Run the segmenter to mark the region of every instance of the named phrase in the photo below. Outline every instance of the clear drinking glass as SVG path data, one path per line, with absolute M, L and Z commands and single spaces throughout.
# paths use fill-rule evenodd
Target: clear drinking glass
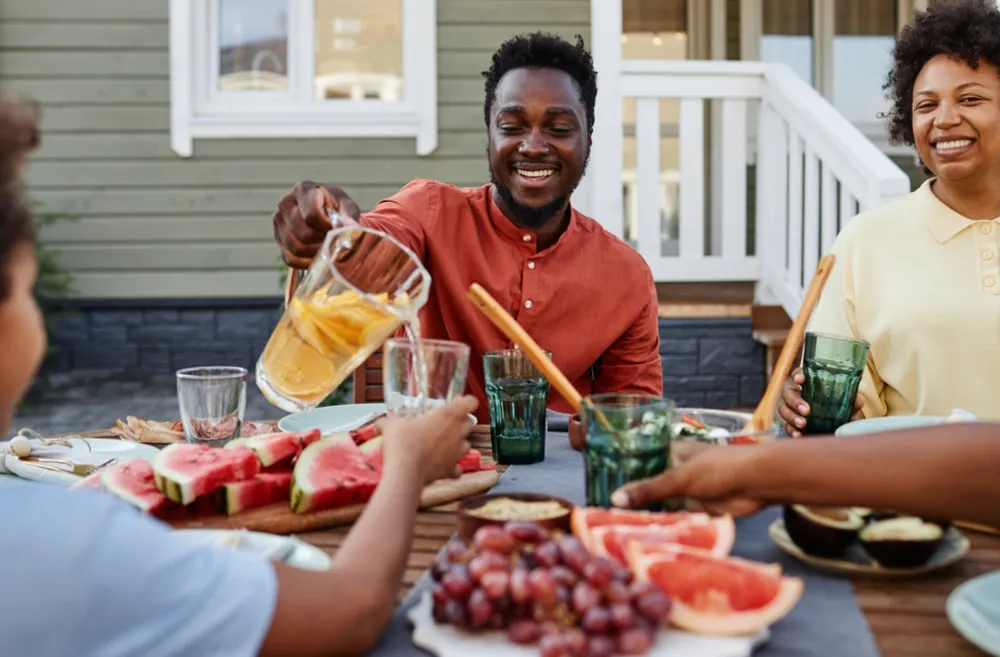
M 499 464 L 530 464 L 543 461 L 545 457 L 546 417 L 546 405 L 550 384 L 528 357 L 517 348 L 486 352 L 483 356 L 486 395 L 488 400 L 493 458 Z M 552 353 L 544 352 L 549 359 Z
M 431 279 L 416 254 L 392 237 L 374 229 L 357 226 L 349 226 L 329 231 L 322 247 L 288 304 L 257 363 L 256 372 L 257 385 L 270 402 L 285 411 L 296 412 L 316 407 L 381 345 L 403 323 L 416 323 L 417 312 L 426 303 Z
M 240 367 L 219 366 L 215 367 L 195 367 L 182 369 L 176 372 L 177 386 L 180 414 L 187 442 L 220 446 L 240 435 L 246 402 L 246 386 L 248 371 Z
M 584 450 L 586 497 L 587 505 L 610 508 L 610 496 L 617 489 L 627 483 L 661 474 L 670 467 L 671 427 L 675 406 L 673 401 L 652 395 L 621 393 L 604 393 L 588 397 L 580 408 L 586 431 Z M 669 500 L 646 507 L 650 510 L 671 510 L 681 508 L 684 500 Z
M 807 331 L 804 341 L 802 369 L 805 377 L 801 394 L 810 407 L 803 435 L 822 435 L 833 434 L 837 428 L 850 421 L 870 346 L 866 341 L 840 336 Z
M 466 387 L 470 349 L 469 345 L 459 342 L 434 339 L 420 339 L 414 340 L 394 338 L 387 341 L 383 353 L 383 391 L 388 413 L 400 416 L 414 416 L 442 405 L 462 394 Z

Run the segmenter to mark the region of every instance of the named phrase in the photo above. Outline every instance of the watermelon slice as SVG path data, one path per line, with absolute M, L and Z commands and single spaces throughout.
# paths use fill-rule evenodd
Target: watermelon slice
M 473 447 L 456 463 L 462 474 L 487 470 L 495 470 L 496 466 L 494 463 L 483 463 L 481 453 Z M 378 436 L 363 443 L 360 447 L 361 452 L 366 455 L 366 462 L 381 473 L 384 462 L 382 450 L 382 437 Z
M 320 439 L 321 433 L 318 428 L 306 431 L 271 433 L 236 439 L 226 444 L 226 448 L 237 448 L 244 447 L 249 449 L 255 453 L 262 467 L 269 467 L 286 460 L 294 458 L 304 447 Z
M 360 445 L 359 449 L 365 456 L 366 462 L 375 470 L 381 474 L 384 464 L 384 460 L 382 448 L 382 438 L 379 436 L 366 441 Z
M 300 455 L 294 467 L 291 494 L 291 509 L 298 514 L 368 502 L 378 483 L 380 472 L 367 462 L 369 455 L 362 451 L 347 433 L 340 433 L 320 440 L 306 447 Z
M 644 554 L 639 546 L 633 543 L 629 552 L 629 564 L 637 579 L 651 582 L 673 599 L 669 619 L 676 627 L 697 633 L 715 635 L 754 635 L 787 615 L 800 599 L 803 591 L 802 579 L 783 576 L 778 564 L 764 564 L 731 557 L 719 557 L 709 551 L 677 545 L 663 545 L 655 554 Z
M 676 544 L 708 550 L 718 556 L 727 556 L 732 547 L 735 536 L 735 526 L 730 515 L 716 518 L 694 513 L 689 519 L 669 526 L 657 525 L 640 526 L 634 525 L 609 525 L 596 527 L 590 532 L 595 555 L 610 558 L 627 567 L 628 550 L 631 545 L 638 544 L 645 552 L 654 552 L 663 545 Z
M 470 448 L 468 452 L 458 461 L 458 466 L 463 474 L 467 473 L 483 471 L 496 469 L 496 464 L 492 462 L 488 463 L 483 463 L 481 454 L 476 448 Z
M 101 476 L 103 471 L 100 470 L 85 477 L 79 481 L 69 486 L 70 489 L 94 488 L 101 489 L 104 487 L 101 483 Z
M 689 520 L 693 516 L 700 516 L 707 518 L 707 514 L 684 511 L 670 512 L 655 512 L 618 509 L 607 509 L 595 507 L 575 507 L 571 514 L 571 529 L 576 536 L 592 554 L 596 554 L 597 549 L 592 534 L 593 529 L 604 526 L 636 526 L 640 527 L 659 526 L 669 526 Z
M 288 470 L 284 472 L 259 473 L 254 478 L 225 484 L 222 488 L 213 493 L 213 501 L 218 511 L 227 515 L 233 515 L 244 511 L 289 499 L 292 477 L 292 471 Z
M 379 435 L 379 428 L 374 424 L 372 424 L 349 432 L 355 443 L 359 446 L 375 438 Z
M 107 491 L 128 502 L 144 513 L 155 514 L 161 512 L 169 506 L 169 499 L 157 488 L 153 467 L 146 459 L 137 458 L 106 468 L 100 472 L 100 483 Z
M 187 443 L 174 443 L 161 450 L 154 460 L 153 467 L 157 488 L 172 501 L 184 505 L 189 504 L 202 495 L 213 493 L 227 483 L 249 479 L 259 474 L 260 465 L 256 455 L 246 447 L 219 448 Z

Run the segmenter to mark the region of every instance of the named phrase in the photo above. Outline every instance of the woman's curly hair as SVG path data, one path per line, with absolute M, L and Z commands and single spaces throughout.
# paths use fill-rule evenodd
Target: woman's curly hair
M 883 88 L 891 102 L 888 130 L 892 143 L 914 146 L 914 137 L 912 122 L 912 99 L 916 78 L 929 60 L 938 55 L 945 55 L 964 62 L 975 70 L 982 59 L 1000 68 L 1000 11 L 995 0 L 943 0 L 926 11 L 917 12 L 913 23 L 904 27 L 897 38 L 892 51 L 893 64 Z
M 21 178 L 21 173 L 28 154 L 39 144 L 39 133 L 38 129 L 39 111 L 36 105 L 19 100 L 0 98 L 0 301 L 4 300 L 9 292 L 8 269 L 12 253 L 18 246 L 34 241 L 35 230 L 31 211 L 24 197 Z

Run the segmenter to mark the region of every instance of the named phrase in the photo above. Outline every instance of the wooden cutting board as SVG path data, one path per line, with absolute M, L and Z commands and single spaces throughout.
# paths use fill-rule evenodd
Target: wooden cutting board
M 278 534 L 300 533 L 351 524 L 359 517 L 365 508 L 364 504 L 304 514 L 295 514 L 286 501 L 231 516 L 221 515 L 200 516 L 170 521 L 171 526 L 178 529 L 243 529 Z M 438 506 L 487 491 L 497 483 L 500 475 L 495 469 L 465 474 L 456 479 L 445 479 L 434 482 L 425 487 L 421 495 L 420 508 L 424 509 Z

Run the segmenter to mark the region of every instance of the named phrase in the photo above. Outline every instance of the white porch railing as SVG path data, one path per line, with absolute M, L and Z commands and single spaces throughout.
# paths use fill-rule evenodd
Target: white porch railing
M 909 178 L 815 90 L 784 65 L 753 62 L 623 60 L 621 64 L 621 96 L 636 99 L 635 135 L 636 145 L 635 182 L 638 214 L 636 248 L 648 262 L 657 281 L 757 281 L 758 303 L 780 303 L 791 316 L 795 314 L 820 256 L 828 250 L 841 227 L 855 214 L 909 192 Z M 679 131 L 680 190 L 677 249 L 664 250 L 661 229 L 660 99 L 679 100 Z M 755 246 L 747 248 L 747 168 L 752 159 L 756 162 Z M 706 128 L 716 126 L 712 150 L 713 166 L 707 168 Z M 719 178 L 711 187 L 714 213 L 705 212 L 706 184 L 712 184 L 706 170 Z M 705 100 L 718 98 L 720 107 L 706 121 Z M 710 233 L 715 249 L 706 249 L 706 233 Z

